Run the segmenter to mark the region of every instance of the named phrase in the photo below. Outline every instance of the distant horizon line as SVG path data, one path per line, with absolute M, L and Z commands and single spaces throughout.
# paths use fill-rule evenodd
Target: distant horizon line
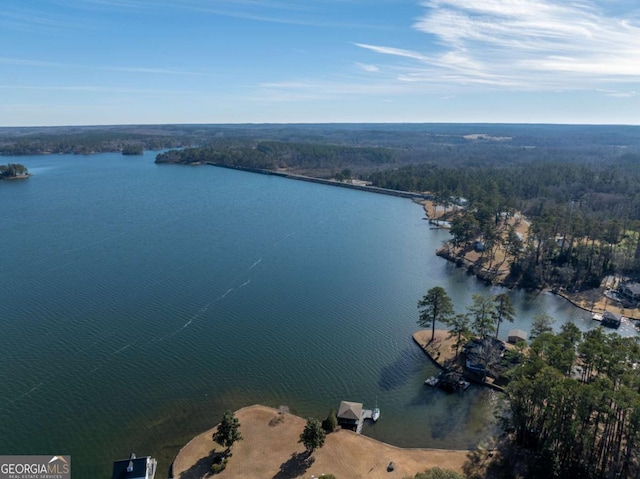
M 236 122 L 224 123 L 220 122 L 184 123 L 128 123 L 82 124 L 38 125 L 0 125 L 0 129 L 57 128 L 80 128 L 135 127 L 145 126 L 150 127 L 173 126 L 294 126 L 366 125 L 482 125 L 529 126 L 552 126 L 617 127 L 640 127 L 640 123 L 635 124 L 629 123 L 573 123 L 551 122 L 479 122 L 475 121 L 469 122 L 447 121 L 438 122 L 434 121 L 399 121 L 377 122 L 352 122 L 346 121 L 344 122 Z

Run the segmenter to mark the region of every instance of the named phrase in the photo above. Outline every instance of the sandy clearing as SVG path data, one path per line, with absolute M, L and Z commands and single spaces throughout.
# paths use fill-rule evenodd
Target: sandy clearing
M 324 446 L 313 454 L 313 462 L 305 461 L 303 446 L 297 442 L 306 420 L 288 413 L 282 415 L 275 409 L 259 405 L 255 405 L 238 410 L 235 414 L 241 425 L 240 430 L 244 438 L 233 447 L 233 455 L 230 459 L 226 470 L 216 476 L 222 479 L 235 478 L 309 478 L 323 474 L 333 474 L 338 478 L 400 478 L 436 466 L 461 472 L 469 451 L 425 449 L 404 449 L 389 445 L 347 430 L 340 430 L 328 435 Z M 207 477 L 212 460 L 211 454 L 216 446 L 211 439 L 214 428 L 194 438 L 180 451 L 173 464 L 174 478 L 179 479 L 193 479 Z M 387 466 L 392 460 L 396 467 L 394 471 L 387 473 Z M 218 452 L 223 449 L 217 445 Z

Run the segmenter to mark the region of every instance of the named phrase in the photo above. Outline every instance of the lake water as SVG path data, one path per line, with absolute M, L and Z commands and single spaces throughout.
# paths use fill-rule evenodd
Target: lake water
M 141 158 L 112 154 L 2 158 L 2 162 L 24 163 L 34 175 L 26 181 L 1 182 L 0 331 L 0 454 L 72 454 L 74 477 L 110 477 L 112 461 L 135 453 L 159 458 L 159 477 L 164 477 L 174 455 L 192 436 L 216 424 L 224 411 L 258 403 L 274 406 L 288 405 L 293 413 L 321 418 L 342 399 L 380 405 L 382 416 L 376 426 L 366 426 L 363 433 L 398 446 L 470 449 L 486 438 L 496 394 L 474 385 L 463 395 L 450 395 L 424 386 L 423 381 L 436 370 L 410 338 L 416 327 L 418 299 L 433 285 L 444 286 L 461 312 L 474 293 L 497 294 L 433 254 L 449 234 L 429 228 L 421 208 L 408 200 L 208 166 L 194 167 L 153 164 L 155 153 L 148 152 Z M 533 315 L 544 310 L 562 322 L 572 320 L 583 330 L 594 326 L 585 313 L 553 295 L 513 292 L 518 318 L 514 327 L 528 328 Z M 629 324 L 619 332 L 632 335 Z

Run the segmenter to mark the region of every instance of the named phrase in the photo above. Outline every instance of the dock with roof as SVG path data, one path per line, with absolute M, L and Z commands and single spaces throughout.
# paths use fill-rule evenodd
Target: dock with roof
M 361 434 L 364 422 L 367 419 L 372 419 L 373 410 L 368 409 L 364 409 L 362 403 L 359 403 L 347 401 L 342 401 L 340 404 L 337 415 L 338 424 L 346 428 L 355 430 L 356 434 Z

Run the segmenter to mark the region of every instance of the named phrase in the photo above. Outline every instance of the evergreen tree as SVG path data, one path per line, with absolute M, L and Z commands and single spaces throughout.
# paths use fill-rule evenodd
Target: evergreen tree
M 330 433 L 334 431 L 338 425 L 337 421 L 336 412 L 334 408 L 331 408 L 327 417 L 322 423 L 322 427 L 326 433 Z
M 243 439 L 241 434 L 239 431 L 240 423 L 230 410 L 224 413 L 222 420 L 213 436 L 213 440 L 224 447 L 226 447 L 228 452 L 235 442 Z
M 302 433 L 301 434 L 298 442 L 302 443 L 309 454 L 313 453 L 315 449 L 321 448 L 324 444 L 326 435 L 319 421 L 313 418 L 309 418 Z
M 443 287 L 437 286 L 428 290 L 424 297 L 418 303 L 419 314 L 418 324 L 423 327 L 432 327 L 432 332 L 431 341 L 433 341 L 435 334 L 435 323 L 438 322 L 448 324 L 454 314 L 453 304 Z
M 454 346 L 456 351 L 455 358 L 457 360 L 460 347 L 466 342 L 468 341 L 471 336 L 471 332 L 469 328 L 469 318 L 467 314 L 463 314 L 461 313 L 452 318 L 450 322 L 450 329 L 449 338 L 455 338 Z
M 505 320 L 510 322 L 514 322 L 514 318 L 515 310 L 513 304 L 509 295 L 505 293 L 501 293 L 494 297 L 493 299 L 495 306 L 495 310 L 494 315 L 496 322 L 496 333 L 495 337 L 498 338 L 499 331 L 500 325 Z
M 473 332 L 483 339 L 487 337 L 490 333 L 495 331 L 494 323 L 495 309 L 495 305 L 493 300 L 491 297 L 487 297 L 474 293 L 472 296 L 473 303 L 467 308 L 471 317 L 471 327 Z

